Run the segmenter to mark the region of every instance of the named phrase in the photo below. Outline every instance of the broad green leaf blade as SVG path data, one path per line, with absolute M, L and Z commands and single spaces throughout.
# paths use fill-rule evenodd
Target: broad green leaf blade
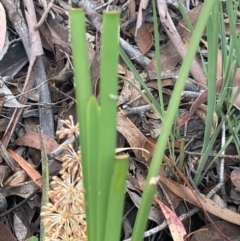
M 187 77 L 201 37 L 210 13 L 215 1 L 209 0 L 205 0 L 204 4 L 190 42 L 188 50 L 185 57 L 184 57 L 182 66 L 180 70 L 178 79 L 174 88 L 172 96 L 170 100 L 167 112 L 163 122 L 162 131 L 158 139 L 154 154 L 153 155 L 152 163 L 151 163 L 147 179 L 139 209 L 135 223 L 132 237 L 131 241 L 139 241 L 143 239 L 143 234 L 146 227 L 147 221 L 153 198 L 156 188 L 156 186 L 152 184 L 152 180 L 158 176 L 158 172 L 163 159 L 164 151 L 172 125 L 178 109 L 180 99 L 185 83 Z
M 100 115 L 99 138 L 99 167 L 101 170 L 101 175 L 98 176 L 98 190 L 99 194 L 97 202 L 99 206 L 97 218 L 97 240 L 100 241 L 104 240 L 105 222 L 108 205 L 108 201 L 110 186 L 110 182 L 113 169 L 113 160 L 115 155 L 116 141 L 116 120 L 118 79 L 117 75 L 119 51 L 119 12 L 104 12 L 103 25 L 101 44 L 102 42 L 101 48 L 100 81 L 100 103 L 101 111 Z
M 88 103 L 87 108 L 87 151 L 88 173 L 83 173 L 83 175 L 87 175 L 88 181 L 85 186 L 85 190 L 86 196 L 85 204 L 88 208 L 87 219 L 88 241 L 97 240 L 97 209 L 102 207 L 99 207 L 98 198 L 98 176 L 101 175 L 101 170 L 99 167 L 98 155 L 99 149 L 98 145 L 99 143 L 99 120 L 100 110 L 98 106 L 98 103 L 95 97 L 91 97 Z
M 121 231 L 122 217 L 124 205 L 125 195 L 125 188 L 128 166 L 129 157 L 128 155 L 124 155 L 122 156 L 116 156 L 114 162 L 114 168 L 112 177 L 110 190 L 108 210 L 107 215 L 106 226 L 105 237 L 104 241 L 116 241 L 120 240 Z
M 74 9 L 70 11 L 71 38 L 72 44 L 73 59 L 76 90 L 77 108 L 77 115 L 80 126 L 80 133 L 81 153 L 82 157 L 83 177 L 85 187 L 85 191 L 89 181 L 87 173 L 89 173 L 89 164 L 87 154 L 88 147 L 87 146 L 87 123 L 86 118 L 87 108 L 87 104 L 92 94 L 91 91 L 91 82 L 89 70 L 88 52 L 86 39 L 86 35 L 85 20 L 84 11 L 80 9 Z M 87 220 L 88 218 L 89 206 L 87 203 L 86 208 Z M 90 200 L 87 196 L 88 192 L 85 195 L 85 200 Z

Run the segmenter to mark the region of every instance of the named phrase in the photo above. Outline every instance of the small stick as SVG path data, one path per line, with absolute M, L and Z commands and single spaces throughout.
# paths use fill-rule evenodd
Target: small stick
M 34 30 L 37 31 L 41 25 L 42 25 L 44 21 L 47 17 L 47 16 L 53 5 L 54 0 L 51 0 L 48 5 L 43 14 L 39 22 L 34 26 Z

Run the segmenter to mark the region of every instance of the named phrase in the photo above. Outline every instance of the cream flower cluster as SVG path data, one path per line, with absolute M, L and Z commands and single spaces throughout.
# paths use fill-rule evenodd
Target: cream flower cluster
M 84 200 L 84 191 L 82 175 L 82 170 L 80 156 L 80 151 L 75 151 L 72 145 L 66 145 L 64 148 L 66 153 L 62 161 L 63 161 L 62 168 L 60 172 L 60 177 L 54 176 L 50 184 L 52 189 L 49 193 L 49 197 L 51 201 L 47 206 L 42 207 L 41 215 L 43 224 L 44 224 L 46 233 L 46 241 L 82 241 L 87 240 L 86 231 L 86 222 Z M 78 135 L 78 125 L 74 125 L 73 119 L 70 115 L 69 120 L 60 122 L 67 127 L 63 127 L 57 131 L 58 138 L 70 137 L 74 135 Z

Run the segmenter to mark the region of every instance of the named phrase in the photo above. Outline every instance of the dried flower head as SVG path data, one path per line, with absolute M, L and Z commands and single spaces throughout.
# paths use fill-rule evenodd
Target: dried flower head
M 86 231 L 85 209 L 84 200 L 84 189 L 83 184 L 80 151 L 75 151 L 72 145 L 65 145 L 64 148 L 66 153 L 62 160 L 63 161 L 62 168 L 60 172 L 60 177 L 55 176 L 52 178 L 51 185 L 52 189 L 49 193 L 51 203 L 43 207 L 41 214 L 46 233 L 45 241 L 75 241 L 79 240 L 83 241 L 87 240 Z M 60 122 L 67 127 L 62 127 L 56 132 L 60 139 L 68 135 L 68 138 L 74 135 L 78 135 L 78 124 L 74 126 L 73 117 L 70 115 L 68 120 Z
M 55 187 L 49 193 L 52 202 L 42 208 L 41 217 L 42 215 L 42 221 L 46 229 L 47 237 L 51 239 L 48 240 L 87 240 L 86 233 L 86 224 L 84 206 L 84 195 L 83 182 L 81 178 L 76 175 L 74 175 L 64 172 L 60 178 L 55 176 L 50 184 Z
M 65 172 L 65 173 L 62 174 L 61 178 L 54 176 L 51 185 L 55 187 L 49 193 L 51 198 L 55 205 L 57 205 L 63 209 L 73 206 L 77 207 L 79 211 L 84 211 L 84 193 L 83 180 L 79 177 Z
M 76 152 L 73 147 L 72 144 L 67 145 L 63 146 L 63 149 L 65 149 L 67 153 L 68 154 L 65 154 L 62 160 L 63 161 L 62 168 L 60 172 L 60 174 L 61 174 L 66 171 L 74 175 L 79 175 L 81 176 L 82 167 L 81 166 L 81 160 L 80 151 L 78 151 Z
M 64 120 L 60 120 L 60 123 L 64 125 L 56 132 L 56 135 L 58 135 L 60 139 L 64 138 L 66 136 L 69 138 L 73 136 L 74 135 L 79 135 L 79 127 L 78 122 L 75 126 L 74 123 L 73 116 L 71 115 L 70 114 L 69 119 Z M 65 126 L 67 127 L 64 127 Z
M 87 240 L 86 235 L 86 227 L 85 214 L 80 211 L 74 206 L 68 209 L 61 210 L 55 205 L 50 204 L 42 208 L 42 212 L 41 214 L 42 218 L 42 222 L 44 223 L 46 233 L 49 240 Z

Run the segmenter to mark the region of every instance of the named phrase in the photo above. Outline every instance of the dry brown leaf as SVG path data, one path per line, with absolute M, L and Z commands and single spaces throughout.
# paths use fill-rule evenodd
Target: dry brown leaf
M 42 177 L 39 172 L 34 169 L 30 164 L 19 155 L 13 151 L 9 149 L 7 150 L 11 158 L 13 158 L 19 165 L 23 170 L 25 170 L 28 175 L 35 183 L 35 184 L 41 188 L 42 188 Z
M 2 107 L 4 106 L 5 98 L 5 93 L 3 92 L 1 93 L 0 94 L 0 113 L 2 113 Z M 0 87 L 0 89 L 1 89 L 1 88 Z
M 240 191 L 240 169 L 238 168 L 234 169 L 231 173 L 231 180 L 232 182 L 235 186 L 238 191 Z
M 26 146 L 38 149 L 39 150 L 41 150 L 41 143 L 39 138 L 39 134 L 36 132 L 31 131 L 29 132 L 28 132 L 24 135 L 18 139 L 14 141 L 14 144 L 21 146 Z M 52 138 L 46 135 L 43 136 L 47 155 L 48 154 L 49 154 L 53 151 L 59 147 L 59 146 L 56 141 Z M 62 161 L 62 158 L 64 154 L 61 154 L 56 157 L 57 160 Z
M 20 170 L 18 171 L 12 175 L 5 181 L 3 186 L 6 187 L 4 186 L 16 187 L 24 184 L 24 183 L 27 179 L 27 175 L 25 171 L 24 170 Z
M 164 177 L 160 176 L 160 181 L 161 181 L 167 185 L 175 194 L 192 204 L 200 208 L 201 208 L 203 207 L 206 211 L 222 219 L 235 224 L 239 225 L 240 221 L 240 215 L 232 211 L 217 204 L 210 199 L 203 195 L 202 196 L 202 197 L 197 200 L 195 196 L 191 190 L 187 187 L 180 184 Z M 201 202 L 202 207 L 201 207 L 199 202 Z M 201 200 L 203 199 L 204 201 Z
M 12 172 L 9 166 L 7 165 L 0 165 L 0 186 L 3 186 L 3 182 L 9 177 L 11 172 Z
M 143 148 L 144 145 L 146 141 L 152 146 L 154 146 L 154 144 L 150 142 L 128 118 L 121 113 L 118 113 L 117 117 L 118 121 L 117 125 L 117 129 L 127 140 L 130 146 L 136 148 Z M 145 158 L 144 158 L 141 150 L 132 149 L 139 161 L 144 161 L 145 163 Z M 148 151 L 152 151 L 146 148 L 146 145 L 144 149 L 147 149 Z
M 93 56 L 92 61 L 90 65 L 91 82 L 92 84 L 92 91 L 97 97 L 99 94 L 99 87 L 100 71 L 100 59 L 98 51 L 96 51 Z
M 158 10 L 161 22 L 165 29 L 171 42 L 168 42 L 168 50 L 167 52 L 164 48 L 161 51 L 161 66 L 165 64 L 164 70 L 174 69 L 175 65 L 177 64 L 175 60 L 180 60 L 177 55 L 174 58 L 174 66 L 168 60 L 172 55 L 168 52 L 170 50 L 173 54 L 178 52 L 179 56 L 183 59 L 186 53 L 187 49 L 187 45 L 189 41 L 190 37 L 189 31 L 185 28 L 179 29 L 184 25 L 183 22 L 178 25 L 177 30 L 166 8 L 166 4 L 165 0 L 157 1 L 158 6 Z M 191 73 L 196 81 L 204 87 L 206 84 L 206 79 L 202 69 L 200 65 L 200 62 L 196 56 L 192 63 L 191 69 Z M 193 9 L 188 13 L 189 19 L 194 26 L 194 21 L 197 21 L 197 17 L 200 11 L 201 6 L 199 5 Z M 166 67 L 166 61 L 168 64 Z
M 173 239 L 175 241 L 184 241 L 184 238 L 186 234 L 187 234 L 183 224 L 175 213 L 165 205 L 160 200 L 156 199 L 155 200 L 159 205 L 165 217 L 170 231 Z
M 57 33 L 59 37 L 64 43 L 68 43 L 69 41 L 69 32 L 70 28 L 66 25 L 60 23 L 57 18 L 48 17 L 47 20 L 48 27 L 49 25 L 51 29 L 50 30 L 52 29 Z
M 208 108 L 206 105 L 202 104 L 201 104 L 196 111 L 196 115 L 200 118 L 202 122 L 206 125 L 207 107 Z M 213 111 L 213 118 L 211 130 L 211 135 L 213 134 L 217 127 L 218 123 L 218 116 L 215 111 L 214 113 Z
M 136 99 L 139 95 L 139 93 L 126 81 L 124 81 L 124 84 L 120 94 L 118 100 L 117 104 L 119 105 L 127 103 L 132 101 Z M 126 69 L 125 77 L 130 80 L 131 80 L 134 85 L 135 85 L 140 89 L 141 84 L 140 86 L 139 80 L 138 82 L 134 77 L 133 73 L 129 71 Z M 132 105 L 133 106 L 138 106 L 139 102 L 137 99 Z
M 17 241 L 17 240 L 9 229 L 6 225 L 3 224 L 5 223 L 0 222 L 0 233 L 1 233 L 0 237 L 0 241 Z
M 54 48 L 54 44 L 60 45 L 65 48 L 66 46 L 67 48 L 67 44 L 66 40 L 68 36 L 66 38 L 66 35 L 68 35 L 67 31 L 69 30 L 65 29 L 61 29 L 61 31 L 58 31 L 58 32 L 52 26 L 52 21 L 47 21 L 49 22 L 44 21 L 39 28 L 39 32 L 41 33 L 41 37 L 43 44 L 44 47 L 48 49 L 54 53 L 55 52 Z M 39 19 L 40 19 L 43 13 L 43 11 L 39 9 L 37 9 L 36 14 L 38 18 Z M 51 22 L 51 26 L 50 24 Z M 56 25 L 56 22 L 55 23 Z
M 40 34 L 43 47 L 48 50 L 54 53 L 55 53 L 53 42 L 53 41 L 50 30 L 49 29 L 47 24 L 45 23 L 47 22 L 43 22 L 39 28 L 39 30 Z M 41 14 L 37 9 L 36 13 L 38 20 L 41 18 Z
M 175 83 L 172 78 L 167 78 L 169 79 L 163 79 L 161 83 L 162 83 L 162 87 L 170 86 L 174 86 L 175 84 Z M 155 80 L 148 82 L 147 85 L 148 87 L 153 88 L 157 90 L 158 90 L 158 82 Z M 171 95 L 171 92 L 169 93 L 170 92 L 166 92 Z
M 145 150 L 148 150 L 148 154 L 147 152 L 142 152 L 142 156 L 144 157 L 145 161 L 147 161 L 148 162 L 152 156 L 155 149 L 155 146 L 156 140 L 151 141 L 153 142 L 146 141 L 144 142 L 143 147 Z
M 152 46 L 153 44 L 153 36 L 149 29 L 149 26 L 145 23 L 144 22 L 138 30 L 138 41 L 136 42 L 137 46 L 142 53 L 143 54 L 147 53 Z
M 212 223 L 211 223 L 204 226 L 196 232 L 193 235 L 190 240 L 191 241 L 224 241 L 224 240 L 216 230 L 216 229 Z M 225 221 L 220 221 L 214 223 L 224 235 L 232 241 L 234 240 L 236 241 L 238 240 L 233 238 L 238 237 L 240 236 L 240 231 L 239 226 Z
M 181 56 L 179 54 L 176 50 L 176 49 L 173 45 L 171 41 L 168 41 L 161 49 L 161 65 L 162 71 L 173 70 L 181 60 Z
M 145 14 L 144 14 L 148 5 L 149 0 L 141 0 L 138 12 L 138 16 L 136 25 L 135 40 L 137 42 L 138 42 L 139 34 L 139 30 L 144 22 L 145 18 Z
M 163 199 L 161 199 L 163 203 L 164 203 L 170 207 L 172 207 L 175 209 L 177 208 L 182 200 L 182 199 L 173 192 L 168 186 L 163 183 L 161 183 L 161 190 L 162 188 L 164 194 Z M 165 170 L 164 165 L 161 165 L 161 167 L 159 171 L 159 175 L 166 177 L 167 175 Z M 171 203 L 171 206 L 170 205 Z
M 128 20 L 132 18 L 135 14 L 136 6 L 135 0 L 131 0 L 128 5 Z

